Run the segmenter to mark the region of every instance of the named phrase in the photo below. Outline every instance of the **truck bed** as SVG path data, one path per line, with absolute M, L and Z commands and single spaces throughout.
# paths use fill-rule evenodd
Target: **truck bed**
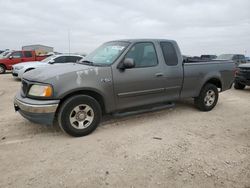
M 235 65 L 234 62 L 230 61 L 217 61 L 213 60 L 211 61 L 205 61 L 187 62 L 183 63 L 183 73 L 184 77 L 183 82 L 183 86 L 181 94 L 181 98 L 191 97 L 195 97 L 199 95 L 200 90 L 204 83 L 205 82 L 211 79 L 218 78 L 218 80 L 221 80 L 221 83 L 217 83 L 221 85 L 221 91 L 223 91 L 229 89 L 232 85 L 232 81 L 231 79 L 233 75 L 234 77 L 234 72 L 231 70 L 235 69 Z

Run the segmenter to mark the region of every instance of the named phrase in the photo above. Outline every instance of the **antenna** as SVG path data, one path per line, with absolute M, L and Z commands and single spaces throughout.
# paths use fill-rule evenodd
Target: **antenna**
M 71 52 L 71 48 L 70 41 L 71 43 L 70 38 L 70 29 L 68 29 L 68 46 L 69 56 Z

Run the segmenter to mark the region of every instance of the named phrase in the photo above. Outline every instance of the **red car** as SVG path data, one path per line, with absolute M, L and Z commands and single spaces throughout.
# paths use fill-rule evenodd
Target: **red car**
M 23 62 L 36 61 L 40 61 L 49 56 L 37 56 L 35 52 L 36 51 L 15 51 L 13 52 L 4 58 L 2 59 L 0 59 L 0 74 L 6 73 L 4 72 L 7 70 L 11 70 L 13 65 L 19 63 Z

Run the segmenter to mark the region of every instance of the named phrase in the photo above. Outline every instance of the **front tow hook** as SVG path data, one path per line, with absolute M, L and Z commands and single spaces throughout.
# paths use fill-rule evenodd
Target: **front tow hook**
M 19 106 L 15 104 L 14 105 L 15 112 L 18 112 L 16 111 L 20 110 Z

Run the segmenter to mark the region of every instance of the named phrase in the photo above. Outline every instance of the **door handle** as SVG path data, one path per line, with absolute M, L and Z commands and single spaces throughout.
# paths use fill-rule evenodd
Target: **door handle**
M 162 77 L 163 75 L 163 73 L 156 73 L 155 76 L 158 77 Z

